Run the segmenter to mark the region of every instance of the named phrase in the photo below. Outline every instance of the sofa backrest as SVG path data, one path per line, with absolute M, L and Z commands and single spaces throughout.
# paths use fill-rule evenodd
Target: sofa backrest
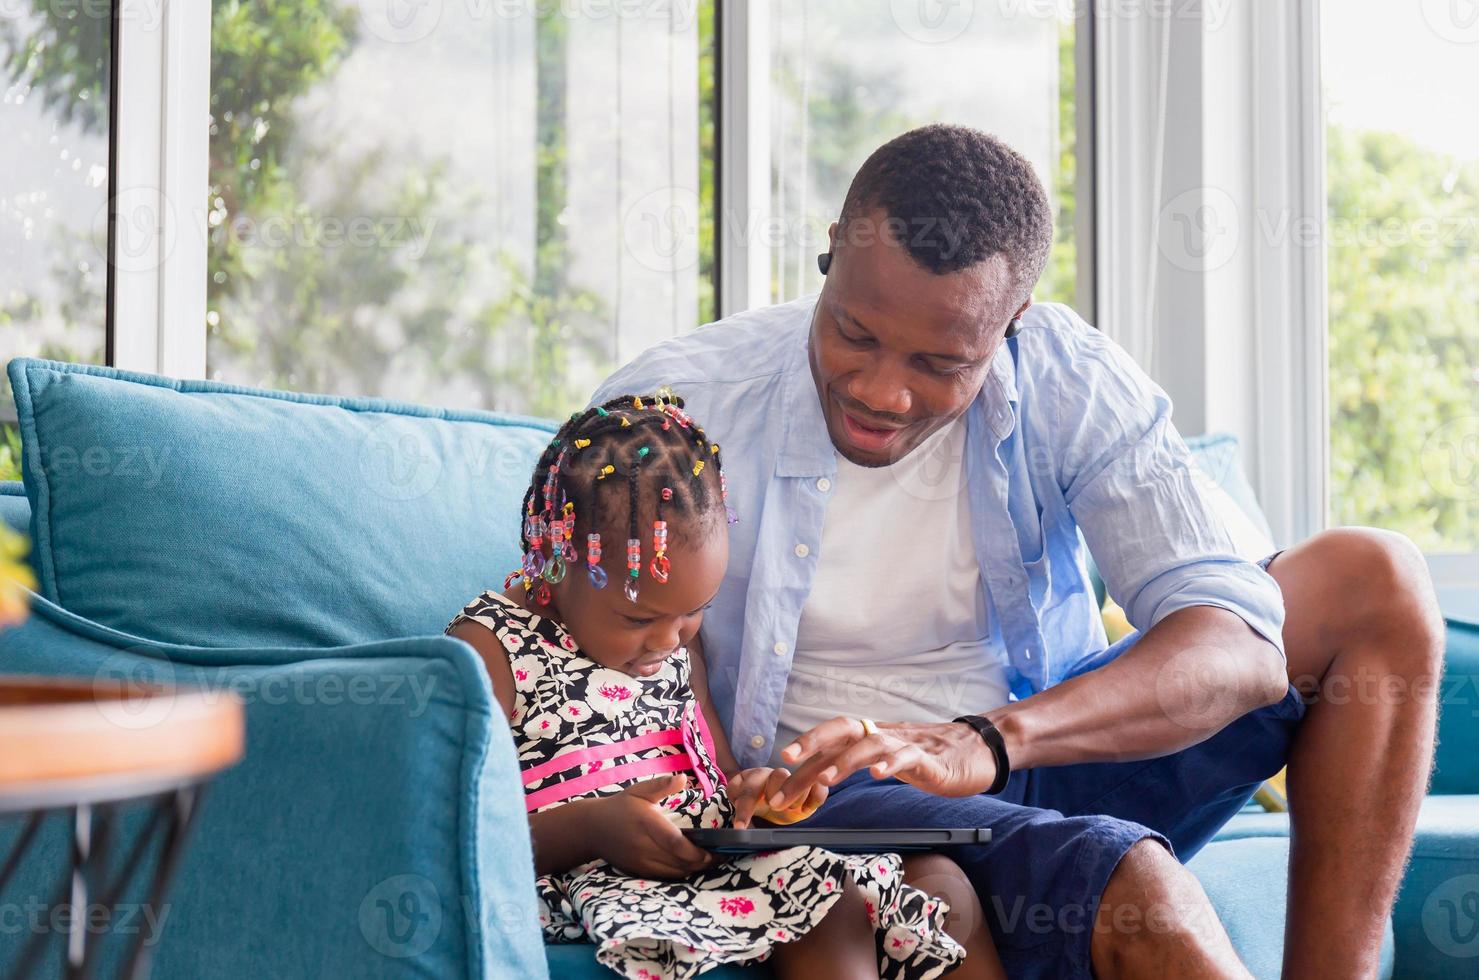
M 23 532 L 29 533 L 30 513 L 30 506 L 25 494 L 24 484 L 20 481 L 0 481 L 0 520 L 13 529 Z
M 333 646 L 439 632 L 463 605 L 517 566 L 520 506 L 535 460 L 554 434 L 552 421 L 487 412 L 450 411 L 366 398 L 343 398 L 253 389 L 207 381 L 185 381 L 101 367 L 22 358 L 9 363 L 23 445 L 22 462 L 39 593 L 64 608 L 113 629 L 154 640 L 201 646 Z

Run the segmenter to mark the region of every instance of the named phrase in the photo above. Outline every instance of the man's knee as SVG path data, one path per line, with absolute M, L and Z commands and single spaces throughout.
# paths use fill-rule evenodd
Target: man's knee
M 1091 948 L 1096 975 L 1119 976 L 1136 972 L 1133 968 L 1141 951 L 1168 942 L 1200 944 L 1218 936 L 1221 929 L 1216 914 L 1198 881 L 1168 850 L 1155 840 L 1143 839 L 1131 847 L 1116 866 L 1106 886 L 1096 914 Z
M 1440 669 L 1445 629 L 1426 561 L 1415 543 L 1400 533 L 1375 528 L 1347 527 L 1322 532 L 1308 542 L 1319 551 L 1321 567 L 1340 580 L 1334 593 L 1342 597 L 1341 610 L 1333 611 L 1331 628 L 1344 630 L 1347 637 L 1362 645 L 1375 641 L 1381 647 L 1387 668 L 1393 673 L 1412 678 L 1433 674 Z

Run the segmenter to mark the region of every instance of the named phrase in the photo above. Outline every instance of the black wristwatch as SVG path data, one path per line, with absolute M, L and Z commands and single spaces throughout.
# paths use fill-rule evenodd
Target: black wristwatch
M 994 724 L 984 716 L 976 715 L 964 715 L 954 719 L 954 722 L 968 724 L 980 735 L 992 752 L 996 765 L 996 774 L 993 783 L 985 792 L 992 795 L 999 794 L 1006 786 L 1011 774 L 1010 764 L 1003 737 Z

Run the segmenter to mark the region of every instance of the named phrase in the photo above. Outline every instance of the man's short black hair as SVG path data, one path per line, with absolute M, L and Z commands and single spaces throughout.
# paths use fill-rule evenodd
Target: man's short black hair
M 1053 236 L 1053 218 L 1046 193 L 1028 160 L 999 139 L 981 131 L 960 125 L 931 124 L 906 132 L 873 151 L 854 176 L 843 205 L 838 231 L 845 243 L 847 223 L 881 207 L 910 257 L 937 275 L 968 268 L 998 253 L 1006 258 L 1019 304 L 1028 298 L 1049 257 Z

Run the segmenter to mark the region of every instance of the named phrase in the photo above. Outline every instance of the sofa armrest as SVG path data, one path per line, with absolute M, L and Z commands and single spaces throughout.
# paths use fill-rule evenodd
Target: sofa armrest
M 1479 794 L 1479 623 L 1448 618 L 1443 678 L 1439 693 L 1439 710 L 1438 741 L 1431 791 L 1436 794 Z
M 479 659 L 466 643 L 441 635 L 320 649 L 191 647 L 158 643 L 110 630 L 33 595 L 30 620 L 0 635 L 0 673 L 156 681 L 235 693 L 246 705 L 247 755 L 209 787 L 166 904 L 154 964 L 154 977 L 247 976 L 302 977 L 339 976 L 547 976 L 536 908 L 532 859 L 513 744 Z M 6 892 L 7 903 L 52 902 L 56 872 L 67 860 L 66 814 L 55 815 Z M 0 854 L 5 854 L 19 826 L 0 821 Z M 124 831 L 144 816 L 142 805 L 130 805 Z M 6 975 L 6 953 L 0 949 L 0 975 Z M 149 724 L 143 716 L 120 723 Z M 61 936 L 49 944 L 59 956 Z

